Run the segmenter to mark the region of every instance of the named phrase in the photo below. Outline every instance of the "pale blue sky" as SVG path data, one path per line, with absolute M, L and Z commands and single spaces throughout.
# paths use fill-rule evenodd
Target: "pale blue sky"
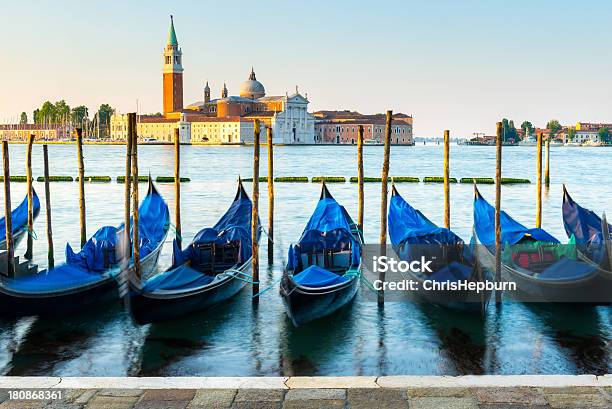
M 436 136 L 448 127 L 454 136 L 471 136 L 472 131 L 494 132 L 495 122 L 504 116 L 514 119 L 518 126 L 525 118 L 540 126 L 553 117 L 564 123 L 587 121 L 612 121 L 612 1 L 387 1 L 383 2 L 315 1 L 133 1 L 126 5 L 119 1 L 4 1 L 1 8 L 0 36 L 3 40 L 0 82 L 0 123 L 32 110 L 46 100 L 65 98 L 70 105 L 85 104 L 91 108 L 106 101 L 123 112 L 134 110 L 137 97 L 144 112 L 161 111 L 161 53 L 167 37 L 169 14 L 174 14 L 178 39 L 183 51 L 185 102 L 202 99 L 204 81 L 208 80 L 215 98 L 226 80 L 230 94 L 237 93 L 240 82 L 246 79 L 252 64 L 268 95 L 281 95 L 297 86 L 309 95 L 311 109 L 353 109 L 367 114 L 391 109 L 414 115 L 416 136 Z

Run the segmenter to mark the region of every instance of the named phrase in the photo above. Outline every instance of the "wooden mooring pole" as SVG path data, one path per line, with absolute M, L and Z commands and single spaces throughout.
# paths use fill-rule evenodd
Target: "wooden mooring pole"
M 126 141 L 126 162 L 124 188 L 124 244 L 124 262 L 126 266 L 129 266 L 129 261 L 131 257 L 130 222 L 131 216 L 131 186 L 132 180 L 131 175 L 132 171 L 131 167 L 133 134 L 134 134 L 135 113 L 128 113 L 128 131 Z
M 550 141 L 548 138 L 545 143 L 545 168 L 544 179 L 545 187 L 548 189 L 550 185 L 550 172 L 549 174 L 550 169 L 549 165 L 551 164 L 549 163 L 550 157 Z
M 445 130 L 444 133 L 444 184 L 444 224 L 445 228 L 450 229 L 450 186 L 449 182 L 450 164 L 449 152 L 450 150 L 450 139 L 449 130 Z
M 268 160 L 268 177 L 267 181 L 268 187 L 268 264 L 273 264 L 274 240 L 274 231 L 273 227 L 274 223 L 274 186 L 273 163 L 273 137 L 272 130 L 269 126 L 267 129 Z
M 4 178 L 5 208 L 5 234 L 6 240 L 7 262 L 7 274 L 9 278 L 13 278 L 15 274 L 14 245 L 12 227 L 12 223 L 10 181 L 9 152 L 8 145 L 8 141 L 2 141 L 2 146 Z
M 138 152 L 137 154 L 138 140 L 137 131 L 135 121 L 135 114 L 132 129 L 132 157 L 131 161 L 132 169 L 132 230 L 133 237 L 132 239 L 133 249 L 133 264 L 134 276 L 138 283 L 141 283 L 141 278 L 139 244 L 140 244 L 139 237 L 139 203 L 138 180 Z
M 536 227 L 541 229 L 542 215 L 542 133 L 538 132 L 537 138 L 536 155 L 536 169 L 537 173 L 536 184 Z
M 382 172 L 381 176 L 382 182 L 380 220 L 381 225 L 380 232 L 380 255 L 385 257 L 386 253 L 387 225 L 387 211 L 389 163 L 391 139 L 392 121 L 392 111 L 388 110 L 386 114 L 386 125 L 384 145 L 384 156 Z M 382 289 L 378 291 L 378 302 L 379 306 L 384 304 L 384 290 Z M 379 280 L 384 283 L 385 280 L 385 273 L 383 269 L 379 273 Z
M 24 258 L 30 260 L 33 258 L 33 208 L 32 165 L 32 147 L 35 136 L 32 132 L 28 138 L 26 149 L 26 184 L 28 204 L 27 211 L 27 242 L 26 253 L 24 254 Z
M 175 190 L 175 222 L 176 240 L 179 248 L 181 248 L 182 240 L 181 216 L 180 209 L 180 131 L 177 127 L 174 131 L 175 164 L 174 168 Z
M 501 283 L 501 226 L 500 222 L 501 206 L 501 186 L 502 164 L 502 123 L 497 121 L 496 140 L 496 169 L 495 192 L 495 274 L 495 279 L 496 283 Z M 501 305 L 501 291 L 495 291 L 495 301 L 497 305 Z
M 48 149 L 48 145 L 44 144 L 43 147 L 44 185 L 45 195 L 46 217 L 47 232 L 48 252 L 48 270 L 54 269 L 54 249 L 52 229 L 51 206 L 50 190 L 49 181 L 49 170 Z
M 358 189 L 358 226 L 363 233 L 364 215 L 364 178 L 363 155 L 364 129 L 363 125 L 358 125 L 357 152 L 357 167 Z
M 252 273 L 254 302 L 258 302 L 259 284 L 259 249 L 257 237 L 258 237 L 259 222 L 259 214 L 258 210 L 259 198 L 259 171 L 260 149 L 260 124 L 258 120 L 254 120 L 254 142 L 253 177 L 252 210 L 251 230 L 252 250 Z
M 78 166 L 79 188 L 79 198 L 80 220 L 80 239 L 81 247 L 83 247 L 87 241 L 86 228 L 86 206 L 85 202 L 84 169 L 84 165 L 82 141 L 82 128 L 76 128 L 76 136 L 77 154 Z

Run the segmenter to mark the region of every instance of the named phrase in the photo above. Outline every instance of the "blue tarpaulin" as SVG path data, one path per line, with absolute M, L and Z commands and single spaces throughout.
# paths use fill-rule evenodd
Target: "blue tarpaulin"
M 321 267 L 314 265 L 312 265 L 294 276 L 294 281 L 303 286 L 308 287 L 324 287 L 334 285 L 348 281 L 348 278 L 331 272 Z
M 78 253 L 74 252 L 69 244 L 66 245 L 66 262 L 71 265 L 86 270 L 100 272 L 109 268 L 109 264 L 116 264 L 119 259 L 116 249 L 120 241 L 119 230 L 123 231 L 123 224 L 119 228 L 111 226 L 105 226 L 99 229 L 86 243 Z M 154 250 L 164 238 L 169 226 L 169 212 L 166 202 L 152 186 L 151 191 L 145 198 L 139 208 L 139 223 L 140 259 L 144 258 Z
M 123 229 L 110 226 L 105 226 L 98 230 L 88 241 L 78 253 L 74 253 L 68 243 L 66 249 L 66 263 L 60 265 L 49 271 L 44 270 L 35 275 L 10 279 L 4 279 L 2 284 L 11 290 L 27 293 L 50 292 L 66 290 L 83 286 L 108 279 L 110 274 L 114 274 L 117 270 L 110 270 L 111 265 L 117 262 L 117 254 L 115 248 L 118 242 L 117 231 Z M 139 221 L 141 242 L 141 257 L 145 256 L 163 240 L 169 225 L 169 212 L 166 203 L 151 184 L 150 191 L 141 204 Z
M 152 292 L 156 290 L 169 290 L 167 291 L 196 288 L 207 285 L 214 280 L 213 276 L 207 275 L 193 269 L 186 264 L 184 264 L 176 268 L 157 275 L 148 280 L 144 283 L 142 291 L 145 292 Z
M 239 242 L 239 259 L 236 264 L 241 264 L 247 261 L 251 256 L 251 230 L 252 202 L 240 184 L 234 200 L 226 212 L 212 228 L 205 228 L 196 234 L 193 241 L 185 250 L 181 250 L 175 240 L 173 244 L 173 267 L 166 271 L 146 281 L 143 286 L 143 292 L 152 292 L 156 290 L 169 290 L 192 289 L 206 285 L 213 281 L 214 276 L 205 274 L 189 266 L 189 264 L 197 265 L 203 259 L 208 259 L 209 255 L 200 254 L 200 244 L 213 244 L 223 245 L 233 242 Z
M 335 252 L 351 250 L 351 258 L 350 262 L 351 266 L 358 266 L 361 258 L 360 247 L 352 233 L 350 217 L 346 211 L 324 188 L 324 194 L 320 199 L 301 236 L 297 244 L 290 246 L 287 268 L 291 270 L 295 270 L 299 268 L 300 258 L 300 254 L 319 253 L 328 250 Z M 329 274 L 339 275 L 330 272 Z M 309 266 L 301 266 L 305 268 Z
M 13 233 L 16 233 L 27 225 L 28 200 L 26 196 L 18 207 L 11 211 L 11 215 L 12 227 Z M 34 189 L 32 187 L 33 195 L 33 218 L 36 218 L 40 212 L 40 204 L 39 199 Z M 5 241 L 4 235 L 6 228 L 6 222 L 4 216 L 0 220 L 0 233 L 2 238 L 0 241 Z
M 574 236 L 576 240 L 577 244 L 599 244 L 603 242 L 602 227 L 602 219 L 592 211 L 584 208 L 577 204 L 569 195 L 564 188 L 563 208 L 562 206 L 564 227 L 568 237 Z M 609 232 L 612 240 L 612 225 L 609 224 Z
M 418 210 L 414 208 L 401 197 L 398 193 L 394 193 L 391 199 L 388 216 L 389 234 L 393 247 L 398 246 L 405 241 L 412 244 L 456 244 L 463 243 L 463 240 L 454 233 L 448 229 L 439 227 L 429 220 Z
M 17 279 L 3 279 L 3 285 L 13 291 L 25 293 L 41 293 L 68 290 L 75 287 L 79 287 L 99 281 L 105 278 L 105 277 L 96 272 L 90 272 L 86 270 L 66 264 L 62 264 L 50 271 L 45 270 L 33 276 L 21 277 Z
M 505 212 L 501 211 L 500 215 L 501 233 L 501 243 L 513 245 L 519 242 L 525 238 L 548 243 L 560 243 L 557 239 L 541 228 L 528 228 L 519 223 L 512 218 Z M 474 206 L 474 225 L 479 241 L 486 246 L 495 246 L 495 209 L 477 192 L 475 197 Z

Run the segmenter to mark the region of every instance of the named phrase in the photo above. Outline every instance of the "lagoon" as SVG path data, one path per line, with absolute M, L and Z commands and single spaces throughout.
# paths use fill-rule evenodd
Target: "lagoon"
M 612 369 L 612 307 L 554 307 L 506 303 L 498 310 L 492 303 L 485 317 L 472 316 L 439 308 L 402 302 L 388 302 L 383 310 L 361 292 L 351 305 L 328 319 L 295 329 L 286 317 L 277 288 L 289 243 L 297 240 L 318 199 L 320 186 L 315 183 L 276 183 L 275 188 L 275 261 L 270 267 L 263 256 L 260 271 L 263 288 L 274 286 L 263 294 L 258 306 L 253 306 L 248 286 L 234 300 L 174 322 L 137 327 L 119 303 L 52 320 L 34 317 L 0 321 L 0 372 L 5 375 L 124 376 L 382 375 L 417 374 L 445 375 L 474 374 L 557 374 L 610 373 Z M 181 172 L 192 181 L 182 184 L 181 203 L 184 242 L 189 241 L 202 227 L 213 225 L 234 198 L 237 176 L 252 177 L 252 146 L 183 146 Z M 551 148 L 551 185 L 543 196 L 543 227 L 563 242 L 567 240 L 561 220 L 562 183 L 580 204 L 597 212 L 612 211 L 612 150 L 608 148 Z M 86 183 L 88 236 L 104 225 L 119 225 L 123 217 L 123 185 L 113 180 L 124 173 L 125 147 L 84 145 L 85 175 L 110 175 L 113 183 Z M 356 176 L 355 146 L 275 146 L 275 176 Z M 503 177 L 528 178 L 533 184 L 502 186 L 502 208 L 525 225 L 535 224 L 535 147 L 503 147 Z M 51 183 L 53 227 L 57 263 L 62 260 L 66 241 L 77 249 L 79 238 L 77 182 Z M 390 176 L 442 176 L 442 145 L 392 146 Z M 451 177 L 495 177 L 495 148 L 451 145 Z M 435 223 L 443 223 L 443 185 L 434 183 L 400 183 L 397 190 Z M 451 185 L 451 228 L 467 241 L 471 235 L 473 189 L 469 183 Z M 139 167 L 141 174 L 172 175 L 174 155 L 172 146 L 139 146 Z M 365 183 L 365 242 L 374 244 L 379 234 L 380 183 Z M 72 145 L 50 145 L 50 174 L 77 176 L 76 147 Z M 356 183 L 329 183 L 330 192 L 356 219 L 357 205 Z M 45 268 L 47 252 L 44 207 L 35 223 L 34 262 Z M 365 145 L 364 158 L 365 176 L 380 176 L 383 148 Z M 10 145 L 12 175 L 24 175 L 25 145 Z M 42 176 L 42 146 L 33 146 L 33 177 Z M 158 189 L 174 212 L 173 184 L 158 184 Z M 159 269 L 170 266 L 172 233 L 162 251 Z M 11 183 L 13 206 L 25 196 L 25 183 Z M 263 221 L 267 212 L 267 189 L 262 184 L 259 202 Z M 489 201 L 494 199 L 494 185 L 481 185 L 479 190 Z M 266 150 L 262 148 L 261 175 L 266 176 Z M 44 186 L 36 181 L 34 186 L 44 204 Z M 21 243 L 15 254 L 25 253 L 25 241 Z M 146 193 L 146 184 L 141 184 L 141 198 Z M 260 254 L 266 255 L 265 240 Z

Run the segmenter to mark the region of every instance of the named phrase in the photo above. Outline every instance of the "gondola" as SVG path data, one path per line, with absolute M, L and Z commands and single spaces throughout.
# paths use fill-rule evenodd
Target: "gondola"
M 287 265 L 284 270 L 280 285 L 280 291 L 287 313 L 293 324 L 297 326 L 329 315 L 348 303 L 354 298 L 359 286 L 361 271 L 361 256 L 363 241 L 361 232 L 343 207 L 332 197 L 324 183 L 320 199 L 297 244 L 290 245 Z
M 14 247 L 16 247 L 27 232 L 27 222 L 28 200 L 27 195 L 18 207 L 11 211 L 11 216 Z M 6 250 L 6 237 L 5 233 L 6 229 L 6 222 L 4 216 L 0 220 L 0 250 Z M 32 187 L 33 197 L 33 218 L 36 219 L 40 212 L 40 202 L 35 190 Z
M 75 253 L 68 243 L 66 247 L 66 262 L 48 271 L 43 270 L 36 274 L 13 278 L 3 278 L 0 287 L 0 316 L 18 316 L 62 313 L 83 308 L 118 298 L 118 287 L 117 283 L 120 279 L 122 255 L 116 248 L 121 245 L 124 229 L 122 225 L 118 227 L 108 226 L 100 228 L 84 245 L 80 252 Z M 140 206 L 139 215 L 139 224 L 141 267 L 142 274 L 146 276 L 156 268 L 158 257 L 169 228 L 169 211 L 166 203 L 149 180 L 149 192 Z
M 173 247 L 173 264 L 168 270 L 149 279 L 140 284 L 130 282 L 130 311 L 135 322 L 142 324 L 172 319 L 210 306 L 228 299 L 238 293 L 251 278 L 250 274 L 252 257 L 251 232 L 252 204 L 240 180 L 238 190 L 230 207 L 212 228 L 205 228 L 198 232 L 193 240 L 185 250 L 180 249 L 175 239 Z
M 600 217 L 592 211 L 582 207 L 571 198 L 564 185 L 563 190 L 563 203 L 562 207 L 564 227 L 569 238 L 574 237 L 576 244 L 579 256 L 582 260 L 595 266 L 599 266 L 603 270 L 602 274 L 612 281 L 612 263 L 610 255 L 606 253 L 605 242 L 609 244 L 612 239 L 612 225 L 608 224 L 607 229 L 608 237 L 605 241 L 603 231 L 605 227 Z
M 454 309 L 476 312 L 484 312 L 491 295 L 491 291 L 476 292 L 465 289 L 456 290 L 424 291 L 426 282 L 445 282 L 462 283 L 466 285 L 470 282 L 479 282 L 491 279 L 487 269 L 482 269 L 478 263 L 469 245 L 449 229 L 438 227 L 419 211 L 406 202 L 393 185 L 388 215 L 389 234 L 391 243 L 400 260 L 407 261 L 419 260 L 423 257 L 431 261 L 430 268 L 433 272 L 415 272 L 411 270 L 407 271 L 410 280 L 418 281 L 419 289 L 416 293 L 422 300 Z
M 605 278 L 598 267 L 580 260 L 572 242 L 563 246 L 557 239 L 541 228 L 527 228 L 513 219 L 502 210 L 500 216 L 502 253 L 502 264 L 501 273 L 503 281 L 516 283 L 517 291 L 513 293 L 520 301 L 535 302 L 570 302 L 596 304 L 609 302 L 612 297 L 612 281 Z M 483 263 L 485 258 L 490 265 L 494 265 L 495 243 L 495 209 L 482 196 L 475 188 L 474 211 L 474 226 L 476 237 L 482 243 L 480 247 Z

